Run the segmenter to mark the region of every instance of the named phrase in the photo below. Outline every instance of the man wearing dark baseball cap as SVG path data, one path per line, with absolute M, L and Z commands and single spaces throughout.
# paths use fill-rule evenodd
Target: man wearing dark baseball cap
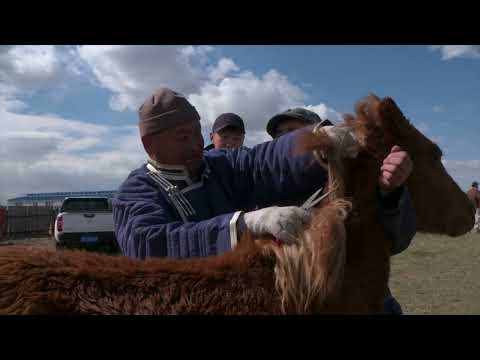
M 303 138 L 298 131 L 283 136 L 276 141 L 266 142 L 250 148 L 242 147 L 220 151 L 203 151 L 203 140 L 198 112 L 182 95 L 167 88 L 161 88 L 148 97 L 139 110 L 139 132 L 147 155 L 147 162 L 132 172 L 121 185 L 112 201 L 116 237 L 123 254 L 130 257 L 142 259 L 149 257 L 172 257 L 179 258 L 220 255 L 234 248 L 246 232 L 253 235 L 268 234 L 287 244 L 295 243 L 310 220 L 310 212 L 298 206 L 277 206 L 286 203 L 302 203 L 320 187 L 324 186 L 327 180 L 326 170 L 316 161 L 312 153 L 296 154 L 294 150 Z M 407 189 L 401 188 L 394 213 L 390 208 L 384 213 L 382 202 L 380 208 L 381 219 L 395 225 L 402 219 L 403 227 L 393 226 L 389 233 L 395 248 L 406 248 L 414 234 L 409 223 L 414 215 Z M 390 207 L 395 202 L 389 198 Z
M 274 116 L 268 121 L 266 129 L 267 133 L 273 138 L 275 139 L 287 133 L 306 126 L 321 123 L 322 126 L 329 125 L 333 125 L 328 119 L 322 120 L 315 112 L 302 108 L 293 108 L 285 111 Z
M 211 144 L 204 149 L 207 150 L 225 148 L 236 148 L 242 146 L 245 138 L 245 129 L 243 120 L 239 115 L 232 113 L 223 113 L 217 117 L 213 125 L 210 135 Z

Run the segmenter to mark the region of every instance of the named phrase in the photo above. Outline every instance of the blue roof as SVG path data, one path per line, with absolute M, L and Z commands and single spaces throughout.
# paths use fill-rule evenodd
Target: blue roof
M 112 197 L 117 191 L 86 191 L 82 192 L 62 192 L 40 193 L 29 193 L 23 196 L 18 197 L 9 199 L 6 201 L 16 201 L 51 200 L 64 199 L 65 197 L 88 196 L 99 196 Z

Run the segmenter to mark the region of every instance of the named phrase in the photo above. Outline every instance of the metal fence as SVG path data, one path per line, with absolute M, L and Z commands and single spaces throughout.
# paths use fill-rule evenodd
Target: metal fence
M 3 238 L 6 231 L 6 224 L 7 220 L 6 213 L 6 208 L 0 207 L 0 239 L 2 239 Z
M 48 235 L 53 228 L 54 220 L 57 213 L 57 209 L 51 206 L 8 206 L 7 213 L 6 232 L 9 237 L 13 237 L 19 235 L 26 236 L 43 234 Z

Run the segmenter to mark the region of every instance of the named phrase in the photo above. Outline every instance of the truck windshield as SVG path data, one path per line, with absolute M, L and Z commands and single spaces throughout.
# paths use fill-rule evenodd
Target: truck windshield
M 79 212 L 100 211 L 109 211 L 108 199 L 80 198 L 77 199 L 66 199 L 63 204 L 61 211 L 64 212 Z

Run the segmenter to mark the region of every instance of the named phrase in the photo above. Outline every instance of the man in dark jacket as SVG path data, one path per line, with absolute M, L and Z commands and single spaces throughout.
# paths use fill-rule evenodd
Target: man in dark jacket
M 236 148 L 244 145 L 245 133 L 245 128 L 243 120 L 239 115 L 232 113 L 223 113 L 217 117 L 212 127 L 212 131 L 210 134 L 210 139 L 213 143 L 204 148 L 207 150 L 226 148 Z
M 194 107 L 181 95 L 164 87 L 148 98 L 139 110 L 139 126 L 142 142 L 148 155 L 147 163 L 132 172 L 120 187 L 112 202 L 116 236 L 122 252 L 128 256 L 142 259 L 155 256 L 184 257 L 219 255 L 234 248 L 246 228 L 254 234 L 271 234 L 284 243 L 294 242 L 309 219 L 309 212 L 299 207 L 276 205 L 296 201 L 300 203 L 326 182 L 327 175 L 312 154 L 294 155 L 300 132 L 295 131 L 276 140 L 258 145 L 251 148 L 221 149 L 204 152 L 200 124 L 200 117 Z M 411 162 L 408 154 L 400 149 L 392 149 L 392 153 L 384 161 L 379 182 L 378 200 L 380 220 L 393 240 L 392 252 L 397 253 L 407 248 L 415 232 L 415 212 L 407 188 L 403 185 L 411 171 Z
M 266 130 L 269 135 L 274 139 L 300 128 L 315 124 L 319 124 L 322 126 L 329 126 L 334 125 L 327 119 L 322 120 L 319 115 L 312 111 L 302 108 L 292 108 L 294 109 L 289 109 L 274 116 L 267 122 Z

